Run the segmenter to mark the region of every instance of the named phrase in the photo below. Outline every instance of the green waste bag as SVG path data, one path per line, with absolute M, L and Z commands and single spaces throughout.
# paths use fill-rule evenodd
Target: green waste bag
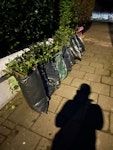
M 64 60 L 62 56 L 62 51 L 60 51 L 55 54 L 54 55 L 53 59 L 54 57 L 54 61 L 56 68 L 57 69 L 59 74 L 60 80 L 62 80 L 66 78 L 68 73 L 66 65 Z

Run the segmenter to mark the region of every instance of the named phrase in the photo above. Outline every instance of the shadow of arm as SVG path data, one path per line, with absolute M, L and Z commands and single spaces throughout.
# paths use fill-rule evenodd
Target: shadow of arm
M 92 120 L 91 118 L 92 122 L 92 123 L 95 129 L 97 130 L 101 130 L 103 126 L 104 121 L 103 120 L 103 115 L 102 110 L 99 105 L 95 104 L 94 106 L 93 104 L 92 115 Z

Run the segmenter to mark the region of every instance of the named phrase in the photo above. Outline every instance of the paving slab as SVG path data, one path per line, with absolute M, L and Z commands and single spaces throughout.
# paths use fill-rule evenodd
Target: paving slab
M 110 76 L 110 70 L 104 69 L 102 69 L 98 68 L 100 69 L 96 68 L 95 70 L 95 74 L 106 76 Z
M 79 65 L 81 66 L 81 65 L 85 66 L 89 66 L 91 62 L 88 60 L 84 60 L 77 62 L 78 64 Z M 76 66 L 77 64 L 73 65 Z M 83 56 L 84 58 L 84 55 Z M 79 69 L 80 69 L 80 68 L 79 67 Z
M 69 77 L 69 75 L 61 82 L 67 85 L 70 85 L 72 82 L 74 78 L 73 76 L 72 78 L 71 74 Z
M 22 105 L 25 101 L 25 99 L 22 94 L 21 92 L 18 92 L 16 96 L 10 101 L 8 101 L 10 102 L 6 104 L 3 108 L 3 109 L 0 110 L 0 117 L 5 118 L 3 119 L 7 119 L 16 109 L 17 108 L 21 105 L 22 107 Z
M 97 104 L 98 102 L 98 98 L 99 94 L 92 92 L 91 93 L 89 96 L 89 98 L 93 100 L 92 103 Z
M 62 100 L 62 97 L 58 95 L 53 94 L 51 97 L 51 99 L 49 103 L 49 109 L 47 109 L 51 112 L 55 113 L 60 104 Z
M 18 126 L 15 128 L 16 129 L 12 131 L 12 133 L 0 147 L 1 150 L 34 150 L 39 142 L 41 138 L 41 136 L 37 134 L 32 132 L 33 131 L 26 130 L 28 129 L 21 127 L 23 126 Z
M 49 140 L 45 138 L 42 138 L 39 143 L 39 144 L 36 149 L 37 150 L 50 150 L 50 149 L 52 142 Z
M 101 94 L 108 96 L 109 96 L 110 91 L 110 87 L 111 86 L 100 83 L 92 82 L 91 84 L 92 90 L 93 92 Z
M 111 72 L 111 77 L 113 77 L 113 72 Z
M 76 93 L 77 88 L 73 87 L 68 85 L 62 84 L 59 89 L 56 90 L 55 93 L 56 94 L 68 99 L 72 99 Z
M 90 85 L 91 82 L 85 79 L 74 78 L 73 82 L 72 80 L 71 86 L 73 86 L 77 88 L 78 89 L 82 83 L 85 83 Z
M 2 125 L 0 125 L 0 134 L 5 135 L 3 136 L 8 136 L 10 134 L 11 130 L 6 127 Z
M 110 113 L 106 111 L 103 111 L 103 115 L 104 123 L 102 130 L 107 132 L 109 130 L 110 124 L 109 117 L 110 119 Z
M 104 66 L 104 69 L 109 69 L 107 70 L 113 71 L 113 66 L 111 62 L 111 64 L 107 64 L 107 62 Z
M 0 118 L 0 124 L 2 124 L 3 123 L 5 119 L 1 117 Z
M 0 136 L 0 144 L 4 143 L 2 142 L 7 138 L 5 136 L 1 135 Z
M 103 76 L 102 79 L 102 83 L 110 85 L 113 85 L 113 77 L 107 77 Z
M 112 98 L 113 96 L 113 86 L 111 86 L 110 95 Z
M 94 63 L 92 63 L 91 61 L 90 66 L 100 69 L 102 68 L 103 70 L 103 64 L 99 63 L 94 62 L 96 63 L 92 62 Z
M 36 119 L 37 121 L 38 116 L 39 118 L 39 113 L 36 112 L 29 107 L 26 102 L 24 103 L 22 104 L 24 105 L 19 106 L 15 109 L 14 113 L 13 113 L 7 118 L 13 122 L 16 122 L 14 123 L 19 124 L 27 128 L 30 128 L 34 123 Z
M 86 73 L 84 79 L 91 81 L 98 82 L 102 81 L 101 80 L 101 76 L 99 75 L 88 73 Z
M 78 70 L 79 70 L 81 66 L 79 63 L 76 63 L 76 64 L 72 66 L 72 70 L 75 70 L 73 69 Z
M 97 150 L 113 150 L 113 135 L 108 134 L 110 133 L 101 132 L 97 132 Z
M 5 120 L 2 124 L 4 126 L 8 128 L 9 129 L 14 129 L 16 125 L 15 123 L 9 120 Z
M 90 73 L 94 73 L 95 71 L 95 67 L 89 66 L 81 66 L 80 71 L 82 71 Z
M 49 139 L 52 139 L 57 131 L 58 131 L 58 129 L 55 125 L 55 121 L 56 115 L 50 112 L 46 113 L 48 114 L 41 114 L 41 115 L 38 119 L 34 124 L 31 129 L 33 131 L 36 133 L 37 133 L 42 136 Z
M 75 70 L 73 69 L 69 74 L 68 76 L 75 78 L 81 78 L 81 80 L 84 76 L 86 72 L 85 71 Z
M 56 114 L 58 114 L 60 112 L 64 105 L 68 100 L 67 98 L 63 98 L 58 108 L 57 109 Z
M 113 110 L 112 113 L 110 115 L 110 130 L 113 135 Z
M 112 111 L 113 111 L 113 98 L 111 97 L 110 97 L 103 95 L 99 95 L 98 104 L 101 106 L 103 110 Z

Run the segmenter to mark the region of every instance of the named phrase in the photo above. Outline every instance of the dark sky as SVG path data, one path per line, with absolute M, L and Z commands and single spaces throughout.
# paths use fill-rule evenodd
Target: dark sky
M 95 10 L 97 11 L 108 12 L 113 12 L 113 0 L 96 0 Z

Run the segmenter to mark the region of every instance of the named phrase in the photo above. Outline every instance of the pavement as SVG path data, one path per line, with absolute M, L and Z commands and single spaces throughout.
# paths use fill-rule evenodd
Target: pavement
M 67 77 L 61 83 L 60 87 L 53 94 L 50 101 L 48 113 L 39 114 L 30 108 L 26 102 L 21 92 L 18 92 L 16 96 L 0 111 L 0 150 L 49 150 L 50 147 L 55 134 L 59 129 L 55 125 L 55 120 L 56 116 L 63 106 L 68 99 L 72 99 L 80 85 L 83 83 L 86 83 L 90 85 L 92 89 L 92 93 L 89 97 L 95 101 L 92 103 L 98 103 L 101 107 L 103 112 L 104 120 L 104 125 L 101 131 L 97 131 L 96 134 L 97 140 L 96 144 L 97 150 L 113 150 L 113 26 L 110 26 L 106 23 L 94 22 L 91 26 L 83 35 L 83 39 L 85 44 L 86 50 L 83 54 L 81 61 L 77 60 L 75 65 L 73 66 L 72 71 L 70 71 Z

